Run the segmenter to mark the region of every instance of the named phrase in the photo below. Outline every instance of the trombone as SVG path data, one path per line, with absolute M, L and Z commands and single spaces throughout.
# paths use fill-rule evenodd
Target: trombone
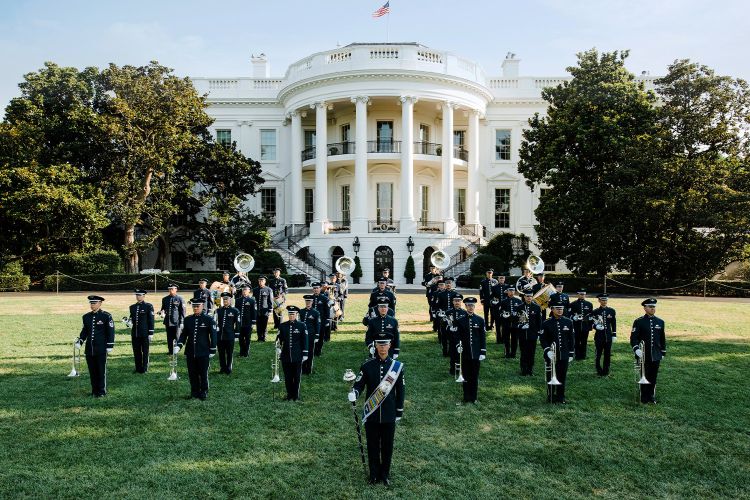
M 80 375 L 81 358 L 80 349 L 77 353 L 76 345 L 77 339 L 75 339 L 73 347 L 72 368 L 70 372 L 67 376 L 70 377 L 79 377 Z
M 461 383 L 465 382 L 465 380 L 463 376 L 462 367 L 462 353 L 458 353 L 459 359 L 457 365 L 458 363 L 458 368 L 459 372 L 457 377 L 455 381 L 457 383 Z M 463 348 L 462 347 L 462 342 L 459 342 L 459 347 Z
M 171 381 L 175 381 L 179 378 L 177 374 L 178 355 L 174 353 L 174 349 L 177 344 L 177 339 L 173 340 L 172 353 L 169 364 L 170 368 L 170 373 L 167 380 Z

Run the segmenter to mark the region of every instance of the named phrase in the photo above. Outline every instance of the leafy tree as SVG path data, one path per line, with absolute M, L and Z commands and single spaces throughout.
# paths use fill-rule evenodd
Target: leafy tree
M 517 235 L 510 233 L 500 233 L 492 237 L 488 243 L 479 249 L 480 254 L 473 261 L 471 267 L 472 274 L 476 274 L 483 275 L 487 269 L 492 268 L 497 274 L 508 272 L 511 267 L 522 267 L 530 253 L 528 250 L 529 238 L 523 234 Z
M 552 262 L 563 259 L 571 269 L 584 273 L 593 271 L 602 274 L 614 268 L 626 268 L 628 254 L 637 243 L 633 241 L 634 224 L 643 214 L 638 200 L 652 174 L 652 145 L 656 131 L 656 115 L 655 100 L 624 66 L 628 52 L 600 53 L 594 49 L 578 54 L 578 65 L 567 69 L 574 78 L 556 87 L 542 90 L 542 96 L 549 104 L 546 116 L 535 115 L 529 122 L 520 151 L 519 172 L 525 176 L 530 187 L 540 186 L 550 188 L 536 209 L 538 242 L 543 258 Z
M 650 274 L 668 279 L 710 277 L 732 262 L 742 257 L 744 246 L 750 242 L 750 170 L 748 166 L 748 140 L 750 133 L 750 97 L 746 81 L 717 75 L 708 67 L 686 60 L 677 60 L 669 67 L 667 75 L 655 81 L 660 103 L 657 116 L 660 132 L 654 172 L 642 193 L 644 212 L 634 236 L 639 243 L 628 254 L 625 265 L 637 275 Z

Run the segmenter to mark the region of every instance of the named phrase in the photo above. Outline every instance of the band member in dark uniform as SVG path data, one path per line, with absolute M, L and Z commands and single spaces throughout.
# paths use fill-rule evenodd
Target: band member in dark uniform
M 505 358 L 515 358 L 518 345 L 518 312 L 522 304 L 521 300 L 515 296 L 513 289 L 508 288 L 506 298 L 500 303 L 500 319 L 503 329 L 503 339 L 505 351 Z
M 645 364 L 645 376 L 650 384 L 640 384 L 640 397 L 641 403 L 646 403 L 656 404 L 655 393 L 660 362 L 666 355 L 665 322 L 655 315 L 657 299 L 649 298 L 640 303 L 644 307 L 645 315 L 634 321 L 630 339 L 630 343 L 637 360 L 642 360 Z M 640 343 L 643 342 L 645 349 L 641 349 Z
M 575 341 L 572 321 L 563 315 L 567 305 L 558 297 L 550 301 L 551 315 L 543 324 L 540 342 L 544 350 L 544 356 L 546 367 L 546 380 L 550 382 L 552 373 L 551 362 L 553 355 L 552 345 L 554 344 L 555 369 L 557 378 L 561 384 L 556 386 L 547 385 L 548 394 L 547 401 L 551 403 L 566 403 L 565 395 L 566 379 L 569 363 L 573 361 L 575 350 Z
M 545 280 L 545 275 L 542 273 L 538 274 L 534 274 L 534 278 L 536 281 L 532 287 L 531 291 L 533 295 L 536 295 L 541 289 L 547 285 L 544 280 Z M 547 320 L 547 310 L 545 307 L 542 311 L 542 321 Z
M 210 315 L 214 307 L 214 303 L 212 298 L 211 291 L 206 286 L 209 280 L 202 278 L 198 281 L 199 289 L 194 291 L 193 295 L 193 299 L 202 300 L 204 304 L 203 311 L 204 314 Z
M 299 398 L 302 364 L 309 359 L 309 336 L 304 323 L 298 320 L 299 307 L 290 305 L 286 307 L 289 320 L 280 324 L 276 339 L 278 348 L 276 352 L 279 357 L 284 373 L 284 380 L 287 394 L 285 399 L 289 401 L 297 401 Z
M 562 281 L 557 281 L 555 285 L 556 292 L 550 296 L 550 302 L 556 301 L 558 302 L 562 302 L 564 306 L 564 317 L 570 317 L 570 299 L 568 294 L 563 292 L 564 284 Z
M 257 334 L 259 342 L 264 342 L 267 331 L 268 319 L 273 310 L 273 292 L 270 287 L 266 287 L 266 277 L 262 276 L 258 278 L 258 285 L 253 292 L 253 297 L 255 298 L 257 310 L 256 321 Z
M 449 357 L 451 349 L 450 344 L 451 332 L 447 331 L 447 324 L 444 317 L 449 314 L 453 308 L 453 298 L 457 293 L 453 288 L 453 281 L 452 277 L 444 277 L 445 288 L 436 295 L 436 304 L 437 314 L 440 320 L 438 326 L 438 336 L 441 343 L 443 356 Z
M 167 336 L 168 354 L 171 355 L 180 329 L 186 315 L 186 305 L 184 299 L 176 293 L 178 289 L 177 284 L 168 284 L 168 295 L 162 298 L 160 313 L 164 318 L 164 324 Z
M 129 310 L 131 325 L 131 343 L 134 355 L 135 367 L 134 373 L 146 373 L 149 365 L 149 349 L 154 333 L 154 309 L 152 304 L 145 302 L 146 290 L 139 289 L 135 291 L 136 303 L 130 306 Z
M 496 334 L 496 343 L 499 344 L 504 341 L 504 335 L 500 309 L 502 301 L 505 300 L 506 296 L 507 290 L 514 290 L 511 286 L 505 283 L 505 276 L 501 275 L 498 278 L 498 282 L 492 287 L 490 293 L 489 306 L 491 309 L 492 317 Z
M 281 277 L 281 269 L 276 267 L 273 271 L 273 277 L 269 279 L 268 285 L 273 292 L 274 300 L 283 303 L 286 301 L 286 296 L 288 289 L 286 279 Z M 278 329 L 282 319 L 280 315 L 277 315 L 276 311 L 274 308 L 273 319 L 274 329 Z
M 238 325 L 239 327 L 239 335 L 240 357 L 249 357 L 250 343 L 252 334 L 253 326 L 257 319 L 257 308 L 255 300 L 251 295 L 250 284 L 243 284 L 240 297 L 235 300 L 235 305 L 239 313 Z
M 438 278 L 440 277 L 440 273 L 434 265 L 429 265 L 429 272 L 424 275 L 423 279 L 422 284 L 425 288 L 426 297 L 429 309 L 430 321 L 434 321 L 434 312 L 432 306 L 431 296 L 435 292 L 437 288 Z
M 106 372 L 107 356 L 113 351 L 115 334 L 114 321 L 111 314 L 101 309 L 101 305 L 104 300 L 101 296 L 89 295 L 88 299 L 91 311 L 82 317 L 83 326 L 79 335 L 74 344 L 77 351 L 85 344 L 84 351 L 92 388 L 92 397 L 104 397 L 107 392 Z
M 317 310 L 313 308 L 313 304 L 314 296 L 310 294 L 303 296 L 305 303 L 305 308 L 300 310 L 299 315 L 299 321 L 304 322 L 308 336 L 308 359 L 302 363 L 302 374 L 311 374 L 314 360 L 314 350 L 317 343 L 323 341 L 320 338 L 320 329 L 321 327 L 320 314 Z
M 379 297 L 384 296 L 389 299 L 389 307 L 395 311 L 396 309 L 396 298 L 393 292 L 386 288 L 387 280 L 382 277 L 378 282 L 377 288 L 371 292 L 370 297 L 368 304 L 368 307 L 373 307 L 377 306 Z
M 312 285 L 313 292 L 312 297 L 312 307 L 317 310 L 320 316 L 320 331 L 319 338 L 314 347 L 314 356 L 321 356 L 327 330 L 329 339 L 330 337 L 331 307 L 332 305 L 327 294 L 321 292 L 322 287 L 320 282 L 314 282 Z
M 402 418 L 404 410 L 404 368 L 401 362 L 390 357 L 389 353 L 391 338 L 387 337 L 376 340 L 376 356 L 362 365 L 348 398 L 353 404 L 364 390 L 367 395 L 363 418 L 366 434 L 369 469 L 369 483 L 373 484 L 382 481 L 385 486 L 390 486 L 390 472 L 396 423 Z
M 378 315 L 368 321 L 368 325 L 365 337 L 365 345 L 369 348 L 371 357 L 375 355 L 375 340 L 387 335 L 391 340 L 389 356 L 396 360 L 400 353 L 400 337 L 398 321 L 393 317 L 388 315 L 389 307 L 389 301 L 387 297 L 381 297 L 377 306 Z
M 203 313 L 204 302 L 200 299 L 192 299 L 191 303 L 193 314 L 186 317 L 184 323 L 184 327 L 181 332 L 176 346 L 173 351 L 176 356 L 185 345 L 185 356 L 191 388 L 191 397 L 206 400 L 209 386 L 208 379 L 209 359 L 215 355 L 217 347 L 217 333 L 213 316 Z
M 523 376 L 532 376 L 536 349 L 537 339 L 542 326 L 542 319 L 541 308 L 532 299 L 533 293 L 527 292 L 523 294 L 523 303 L 520 307 L 518 313 L 518 325 L 520 349 L 520 374 Z
M 600 306 L 592 311 L 591 316 L 594 322 L 594 338 L 596 353 L 596 369 L 599 376 L 608 376 L 610 369 L 610 361 L 612 344 L 616 341 L 617 335 L 616 311 L 612 308 L 608 306 L 608 295 L 604 293 L 597 295 Z
M 459 340 L 455 347 L 461 359 L 461 370 L 465 380 L 463 384 L 463 403 L 477 403 L 478 383 L 480 364 L 486 357 L 486 337 L 484 321 L 481 317 L 475 314 L 475 307 L 478 300 L 474 297 L 468 297 L 463 300 L 466 307 L 466 315 L 458 319 L 457 323 Z
M 532 291 L 535 281 L 532 276 L 532 272 L 527 268 L 523 268 L 523 274 L 517 281 L 514 289 L 520 293 L 524 293 L 528 291 Z
M 491 290 L 498 282 L 493 277 L 494 269 L 487 269 L 485 273 L 485 278 L 480 281 L 479 292 L 480 301 L 483 307 L 483 315 L 487 331 L 492 329 L 494 318 L 491 313 Z
M 570 317 L 573 321 L 575 337 L 575 360 L 582 360 L 586 359 L 587 353 L 587 344 L 590 331 L 592 327 L 591 318 L 593 309 L 593 304 L 586 299 L 586 290 L 582 288 L 577 291 L 577 299 L 569 305 Z
M 346 300 L 348 297 L 348 281 L 343 273 L 336 272 L 336 274 L 339 284 L 339 301 L 341 313 L 340 321 L 344 321 L 345 308 Z
M 452 296 L 452 307 L 445 315 L 443 319 L 445 323 L 445 334 L 448 338 L 450 360 L 449 373 L 455 375 L 458 368 L 459 356 L 456 347 L 460 340 L 458 332 L 458 328 L 457 324 L 458 320 L 466 315 L 466 311 L 462 307 L 464 296 L 459 293 L 455 292 Z
M 239 319 L 240 313 L 238 309 L 231 306 L 232 293 L 228 291 L 221 293 L 221 299 L 222 307 L 218 308 L 216 312 L 216 319 L 218 334 L 218 347 L 220 366 L 220 372 L 228 375 L 232 373 L 233 365 L 233 356 L 235 341 L 235 337 L 239 335 Z
M 436 289 L 430 293 L 430 311 L 433 324 L 432 330 L 438 333 L 438 343 L 442 342 L 441 339 L 440 325 L 442 318 L 440 314 L 439 304 L 441 299 L 441 295 L 445 292 L 445 283 L 443 277 L 437 277 Z

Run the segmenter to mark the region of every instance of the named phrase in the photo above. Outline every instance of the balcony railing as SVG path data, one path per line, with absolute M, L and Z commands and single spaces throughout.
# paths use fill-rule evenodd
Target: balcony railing
M 351 222 L 347 220 L 348 221 L 329 221 L 327 231 L 328 234 L 335 233 L 349 233 L 351 230 Z
M 328 149 L 328 156 L 344 155 L 349 154 L 355 154 L 355 142 L 340 142 L 338 143 L 330 143 L 327 145 Z
M 464 161 L 468 161 L 468 150 L 467 150 L 462 147 L 458 146 L 454 146 L 453 156 L 455 159 L 459 159 Z
M 401 141 L 385 140 L 376 140 L 374 141 L 367 141 L 367 153 L 401 153 Z
M 426 233 L 443 234 L 445 231 L 445 223 L 442 221 L 430 221 L 419 220 L 417 223 L 417 233 Z
M 316 156 L 316 149 L 313 145 L 313 147 L 308 147 L 304 149 L 301 153 L 301 158 L 303 162 L 307 160 L 314 159 Z
M 368 233 L 400 233 L 400 221 L 389 220 L 391 221 L 381 219 L 380 221 L 374 220 L 368 221 Z
M 415 141 L 414 144 L 414 154 L 430 155 L 437 156 L 442 156 L 442 144 L 419 141 Z

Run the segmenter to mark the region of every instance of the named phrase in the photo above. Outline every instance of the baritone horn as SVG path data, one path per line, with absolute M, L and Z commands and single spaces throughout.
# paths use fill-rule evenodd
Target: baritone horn
M 534 274 L 542 274 L 544 271 L 545 264 L 541 257 L 533 255 L 530 255 L 527 260 L 526 267 Z
M 250 272 L 253 268 L 255 264 L 255 260 L 251 255 L 247 253 L 241 252 L 235 257 L 234 261 L 234 265 L 235 269 L 239 272 L 246 273 Z
M 337 259 L 335 263 L 335 267 L 336 271 L 344 275 L 348 275 L 354 270 L 355 266 L 355 261 L 350 257 L 346 256 L 342 256 Z
M 449 256 L 441 250 L 436 250 L 438 251 L 433 252 L 430 258 L 431 264 L 437 268 L 442 270 L 447 268 L 449 266 L 450 260 Z

